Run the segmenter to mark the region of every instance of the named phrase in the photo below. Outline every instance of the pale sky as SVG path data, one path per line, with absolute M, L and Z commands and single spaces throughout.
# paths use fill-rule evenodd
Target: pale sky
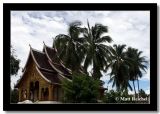
M 34 49 L 42 50 L 43 46 L 43 40 L 47 46 L 52 46 L 53 38 L 60 33 L 67 34 L 67 28 L 69 23 L 78 20 L 82 22 L 85 27 L 87 24 L 87 18 L 92 26 L 96 23 L 100 23 L 109 27 L 108 35 L 112 38 L 114 42 L 110 45 L 117 44 L 125 44 L 132 47 L 136 48 L 143 52 L 143 56 L 146 56 L 148 61 L 150 62 L 150 11 L 11 11 L 11 43 L 16 51 L 17 58 L 21 60 L 20 67 L 23 68 L 26 62 L 29 52 L 29 43 Z M 140 80 L 140 88 L 144 89 L 148 93 L 150 93 L 150 64 L 148 67 L 147 73 L 144 73 L 143 76 Z M 20 68 L 17 76 L 13 76 L 11 80 L 12 81 L 11 85 L 13 86 L 19 78 L 22 73 Z M 107 81 L 109 80 L 109 76 L 103 76 L 101 79 L 105 81 L 105 87 L 112 88 L 110 83 L 108 86 Z M 132 93 L 132 91 L 129 92 Z

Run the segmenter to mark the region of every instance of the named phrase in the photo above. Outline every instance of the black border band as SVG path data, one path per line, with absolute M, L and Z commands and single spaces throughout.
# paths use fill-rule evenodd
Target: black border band
M 3 110 L 8 111 L 25 111 L 23 110 L 30 111 L 36 111 L 34 110 L 41 111 L 52 111 L 50 110 L 59 111 L 78 111 L 76 110 L 83 111 L 106 111 L 104 110 L 111 111 L 156 111 L 157 109 L 157 4 L 153 3 L 136 3 L 128 4 L 130 3 L 123 4 L 125 3 L 114 4 L 112 3 L 108 4 L 104 3 L 94 4 L 82 4 L 84 3 L 76 4 L 75 3 L 69 4 L 59 4 L 61 3 L 53 4 L 43 4 L 31 3 L 33 4 L 19 3 L 12 4 L 10 3 L 4 3 L 3 6 L 3 19 L 4 23 L 3 27 L 4 33 L 3 31 L 4 38 L 3 42 L 4 44 L 3 51 L 4 53 L 3 57 L 4 65 L 3 87 L 4 91 L 3 95 L 4 99 L 3 104 Z M 29 11 L 30 10 L 41 10 L 45 11 L 50 10 L 70 10 L 68 11 L 76 10 L 80 11 L 87 10 L 99 10 L 103 11 L 110 10 L 117 10 L 124 11 L 128 10 L 133 11 L 138 11 L 142 10 L 145 11 L 150 11 L 150 55 L 152 55 L 150 58 L 151 61 L 150 66 L 151 70 L 150 75 L 151 76 L 150 83 L 151 92 L 150 93 L 150 100 L 151 100 L 150 104 L 36 104 L 10 104 L 10 76 L 9 71 L 10 61 L 10 34 L 11 30 L 10 23 L 10 11 L 17 11 L 17 10 L 21 11 L 25 10 Z

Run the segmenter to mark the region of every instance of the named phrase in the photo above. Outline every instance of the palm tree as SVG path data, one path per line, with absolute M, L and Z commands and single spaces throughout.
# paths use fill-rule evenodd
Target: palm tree
M 113 82 L 112 87 L 116 86 L 116 87 L 118 91 L 121 90 L 127 90 L 127 88 L 128 86 L 131 91 L 132 89 L 132 88 L 130 84 L 129 83 L 129 71 L 130 61 L 126 58 L 125 49 L 126 45 L 113 45 L 113 49 L 111 46 L 110 49 L 110 50 L 112 54 L 111 56 L 112 60 L 111 64 L 109 66 L 111 69 L 110 77 L 111 77 L 108 83 Z
M 138 93 L 139 91 L 139 82 L 138 78 L 141 78 L 142 76 L 142 71 L 146 71 L 147 68 L 146 63 L 147 65 L 147 61 L 146 61 L 144 56 L 141 57 L 142 51 L 137 51 L 139 50 L 134 48 L 128 47 L 127 51 L 126 52 L 127 58 L 131 60 L 129 61 L 132 61 L 132 65 L 131 65 L 129 70 L 130 74 L 130 80 L 134 82 L 133 83 L 135 94 L 136 96 L 136 93 L 134 81 L 137 80 L 138 88 Z
M 106 67 L 109 51 L 107 50 L 109 50 L 108 46 L 103 43 L 109 42 L 107 43 L 109 43 L 113 40 L 108 36 L 102 36 L 103 34 L 108 32 L 108 27 L 101 24 L 95 24 L 94 26 L 90 27 L 88 20 L 87 22 L 88 28 L 86 28 L 83 34 L 85 39 L 86 39 L 85 47 L 86 51 L 86 54 L 84 64 L 84 68 L 87 73 L 88 66 L 89 67 L 91 64 L 93 67 L 93 71 L 92 75 L 94 79 L 100 79 L 101 75 L 102 77 L 101 70 L 104 70 L 105 65 Z
M 137 48 L 135 55 L 135 70 L 136 76 L 138 87 L 138 92 L 140 90 L 139 87 L 139 78 L 142 78 L 143 75 L 142 74 L 143 71 L 146 72 L 148 61 L 147 62 L 145 56 L 141 56 L 143 52 L 142 51 L 138 51 L 138 50 Z
M 129 75 L 130 79 L 133 83 L 134 90 L 135 92 L 135 97 L 136 95 L 135 82 L 136 78 L 135 67 L 136 67 L 135 62 L 135 57 L 136 51 L 137 49 L 130 47 L 129 46 L 126 52 L 126 57 L 131 60 L 129 61 L 132 61 L 132 63 L 129 68 Z
M 62 59 L 65 65 L 73 71 L 75 71 L 79 69 L 81 65 L 82 61 L 84 58 L 84 53 L 83 44 L 85 41 L 85 39 L 81 37 L 80 36 L 81 32 L 83 32 L 83 29 L 80 27 L 81 23 L 82 22 L 77 21 L 72 23 L 71 23 L 68 29 L 68 35 L 62 34 L 60 34 L 56 36 L 54 41 L 53 43 L 53 47 L 57 49 L 58 54 L 60 58 L 61 59 Z

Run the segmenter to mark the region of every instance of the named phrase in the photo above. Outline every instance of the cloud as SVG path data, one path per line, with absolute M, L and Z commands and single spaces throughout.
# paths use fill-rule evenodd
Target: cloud
M 40 50 L 42 50 L 43 46 L 43 40 L 47 45 L 52 46 L 53 41 L 52 37 L 53 38 L 60 33 L 67 34 L 67 28 L 70 22 L 72 22 L 76 20 L 78 20 L 82 21 L 83 25 L 81 26 L 86 26 L 87 24 L 87 18 L 89 21 L 91 26 L 92 26 L 96 23 L 101 23 L 109 27 L 109 31 L 108 35 L 110 35 L 114 42 L 110 45 L 117 44 L 126 44 L 133 47 L 137 48 L 142 51 L 143 51 L 143 55 L 147 57 L 148 60 L 150 60 L 150 15 L 149 11 L 11 11 L 11 43 L 16 50 L 17 59 L 18 58 L 21 60 L 20 67 L 23 68 L 26 62 L 29 52 L 29 45 L 30 43 L 33 48 Z M 147 71 L 147 74 L 144 74 L 142 80 L 150 80 L 150 67 Z M 107 81 L 109 80 L 109 76 L 105 76 L 101 78 L 103 79 L 101 80 Z M 21 72 L 19 71 L 18 75 L 20 76 Z M 11 82 L 15 82 L 16 78 L 14 81 Z
M 128 94 L 130 95 L 134 95 L 136 93 L 134 91 L 130 91 L 129 89 Z
M 54 37 L 58 34 L 62 33 L 66 33 L 67 25 L 64 23 L 57 21 L 51 20 L 48 18 L 44 16 L 45 18 L 43 19 L 31 16 L 31 12 L 26 13 L 28 12 L 21 13 L 23 12 L 17 12 L 13 11 L 13 14 L 11 12 L 11 43 L 16 50 L 17 56 L 21 58 L 23 65 L 24 63 L 24 58 L 26 61 L 29 50 L 29 45 L 30 43 L 32 47 L 37 49 L 42 50 L 43 46 L 43 41 L 45 41 L 45 43 L 51 46 L 53 41 L 52 37 Z M 18 15 L 13 15 L 15 14 L 17 14 Z M 57 16 L 56 19 L 58 20 Z
M 146 90 L 145 91 L 146 94 L 150 94 L 150 89 L 148 89 Z

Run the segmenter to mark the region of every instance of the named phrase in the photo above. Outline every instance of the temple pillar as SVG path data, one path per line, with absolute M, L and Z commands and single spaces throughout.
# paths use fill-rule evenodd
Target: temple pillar
M 19 95 L 19 103 L 21 100 L 21 89 L 19 87 L 18 91 Z
M 42 99 L 41 89 L 42 89 L 40 85 L 39 90 L 39 96 L 38 100 L 41 101 Z
M 28 98 L 30 97 L 30 93 L 29 88 L 25 89 L 27 90 L 27 100 L 31 100 Z
M 47 100 L 51 101 L 55 100 L 53 98 L 53 85 L 49 85 L 49 99 Z

